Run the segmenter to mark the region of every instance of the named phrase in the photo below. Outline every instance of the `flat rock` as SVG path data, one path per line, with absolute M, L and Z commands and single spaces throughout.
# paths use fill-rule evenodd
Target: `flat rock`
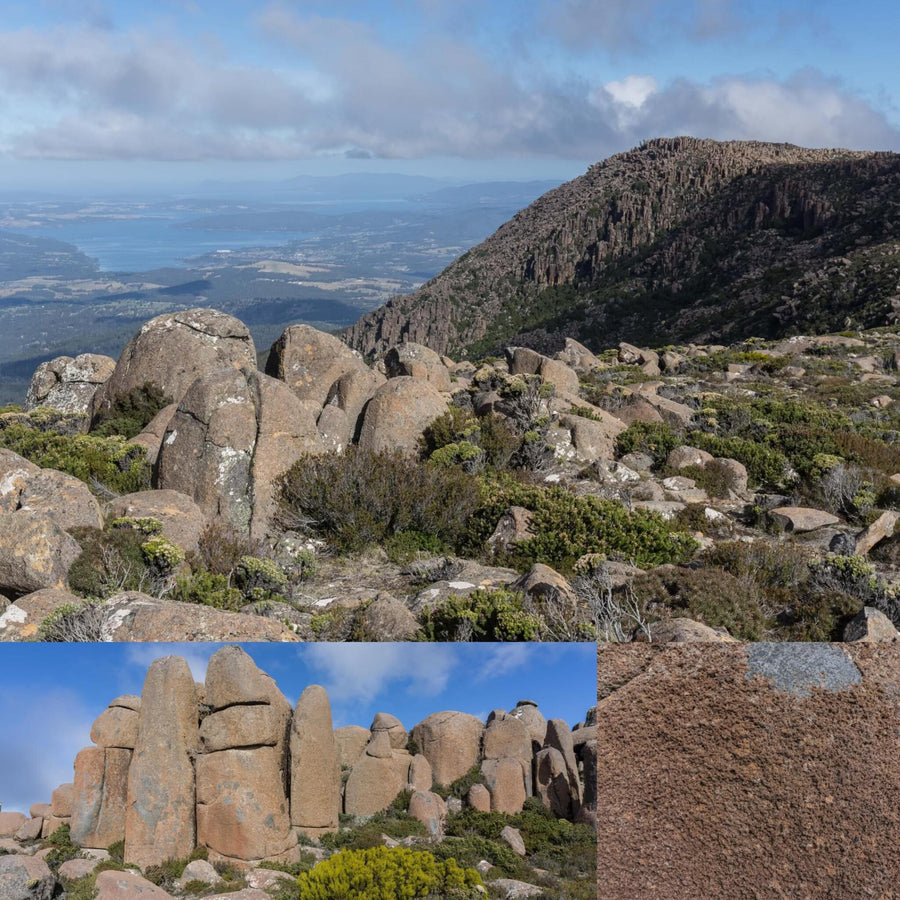
M 786 530 L 796 532 L 806 532 L 840 523 L 840 518 L 826 511 L 812 508 L 783 506 L 771 510 L 770 514 L 777 522 L 781 523 Z
M 675 618 L 653 623 L 649 627 L 649 635 L 642 631 L 636 631 L 634 641 L 650 641 L 654 643 L 720 642 L 733 642 L 737 640 L 729 635 L 725 629 L 716 629 L 699 622 L 685 618 Z
M 296 635 L 280 622 L 262 617 L 225 611 L 202 605 L 160 600 L 134 591 L 112 596 L 104 605 L 107 615 L 103 636 L 104 641 L 297 641 Z
M 62 589 L 49 588 L 23 595 L 14 603 L 9 605 L 0 616 L 0 641 L 23 641 L 36 639 L 42 621 L 62 606 L 81 603 L 83 599 Z
M 171 900 L 171 896 L 161 888 L 132 871 L 125 871 L 107 870 L 98 874 L 96 880 L 97 895 L 96 900 Z

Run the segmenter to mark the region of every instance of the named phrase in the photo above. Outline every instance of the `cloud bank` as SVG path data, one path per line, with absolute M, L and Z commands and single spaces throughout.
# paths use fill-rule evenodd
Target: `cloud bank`
M 484 43 L 452 29 L 433 27 L 402 41 L 362 20 L 271 6 L 256 15 L 253 46 L 266 47 L 266 54 L 238 54 L 218 41 L 189 41 L 175 30 L 161 35 L 144 29 L 119 34 L 108 27 L 62 25 L 0 32 L 0 153 L 19 159 L 282 160 L 321 157 L 412 159 L 446 156 L 474 159 L 523 157 L 596 160 L 650 137 L 684 134 L 721 139 L 756 139 L 853 148 L 900 149 L 900 132 L 881 110 L 837 78 L 808 67 L 784 78 L 757 72 L 725 74 L 705 81 L 684 77 L 661 81 L 646 72 L 632 71 L 614 79 L 593 82 L 581 72 L 545 62 L 527 42 L 490 51 Z M 679 7 L 657 0 L 568 0 L 545 10 L 546 40 L 561 48 L 636 48 L 665 27 L 689 41 L 712 40 L 737 28 L 738 8 L 727 0 L 697 0 Z M 419 0 L 418 7 L 428 21 L 445 22 L 447 11 L 441 0 Z M 340 3 L 330 11 L 351 13 Z

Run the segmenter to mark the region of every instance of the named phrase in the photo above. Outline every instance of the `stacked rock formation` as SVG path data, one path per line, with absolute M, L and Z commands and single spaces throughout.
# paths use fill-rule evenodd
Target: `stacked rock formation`
M 117 697 L 93 724 L 92 745 L 76 754 L 73 782 L 55 790 L 51 804 L 35 804 L 31 818 L 16 819 L 12 832 L 46 834 L 68 823 L 74 844 L 100 850 L 124 839 L 126 861 L 142 868 L 189 855 L 197 844 L 207 848 L 210 859 L 249 868 L 265 859 L 289 863 L 299 859 L 298 836 L 316 837 L 338 830 L 340 812 L 362 817 L 385 809 L 404 791 L 412 792 L 408 811 L 434 835 L 441 835 L 448 805 L 434 789 L 478 771 L 482 781 L 469 791 L 468 802 L 476 808 L 517 813 L 530 795 L 540 797 L 555 814 L 573 819 L 582 812 L 583 784 L 596 784 L 596 755 L 585 750 L 594 736 L 588 723 L 571 732 L 561 720 L 546 721 L 531 701 L 522 701 L 513 712 L 494 711 L 486 726 L 474 716 L 452 711 L 435 712 L 413 728 L 411 736 L 397 717 L 379 712 L 368 729 L 353 725 L 333 730 L 328 693 L 316 684 L 304 689 L 294 710 L 274 683 L 239 646 L 227 646 L 211 656 L 204 685 L 195 684 L 185 659 L 175 656 L 156 660 L 149 668 L 141 697 Z M 548 752 L 561 760 L 551 782 L 544 783 L 540 761 Z M 578 756 L 572 734 L 591 737 L 577 741 Z M 350 768 L 342 786 L 341 766 Z

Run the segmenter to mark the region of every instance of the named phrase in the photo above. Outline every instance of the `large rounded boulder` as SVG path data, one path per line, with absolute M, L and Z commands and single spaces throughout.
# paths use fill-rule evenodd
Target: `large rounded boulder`
M 359 439 L 360 449 L 378 452 L 399 450 L 406 453 L 415 453 L 419 440 L 426 428 L 447 409 L 447 399 L 428 381 L 407 376 L 399 376 L 389 380 L 377 390 L 365 409 Z
M 291 325 L 272 346 L 266 366 L 266 374 L 285 382 L 300 399 L 312 401 L 321 411 L 332 386 L 341 376 L 349 372 L 364 372 L 369 370 L 359 355 L 337 338 L 306 325 Z
M 116 399 L 122 398 L 147 383 L 153 385 L 174 402 L 179 402 L 193 381 L 201 374 L 224 367 L 237 368 L 256 365 L 256 349 L 247 327 L 236 318 L 215 310 L 198 308 L 162 315 L 147 322 L 125 347 L 112 374 L 94 396 L 91 408 L 92 420 L 96 420 L 109 410 Z
M 179 491 L 191 497 L 210 521 L 219 521 L 241 532 L 264 536 L 275 506 L 275 482 L 303 453 L 320 451 L 324 448 L 311 411 L 285 384 L 246 366 L 242 369 L 221 368 L 197 378 L 181 402 L 166 431 L 158 459 L 158 489 Z

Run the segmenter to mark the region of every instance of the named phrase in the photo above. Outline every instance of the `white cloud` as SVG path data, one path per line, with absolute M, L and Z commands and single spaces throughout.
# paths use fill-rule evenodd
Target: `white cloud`
M 535 646 L 527 643 L 511 643 L 495 645 L 486 656 L 479 669 L 477 676 L 478 680 L 484 680 L 508 674 L 529 665 L 534 657 Z
M 398 685 L 405 684 L 407 691 L 425 696 L 435 696 L 445 689 L 457 661 L 454 645 L 405 643 L 357 644 L 336 644 L 316 643 L 303 648 L 304 660 L 309 667 L 321 673 L 323 685 L 332 699 L 338 702 L 352 701 L 368 702 L 387 690 L 396 691 Z
M 682 78 L 662 85 L 649 73 L 632 73 L 598 84 L 556 72 L 526 55 L 513 67 L 461 35 L 433 28 L 406 46 L 395 46 L 372 27 L 347 19 L 308 15 L 273 6 L 259 15 L 258 28 L 277 49 L 271 65 L 237 63 L 220 47 L 211 50 L 164 35 L 116 34 L 97 28 L 60 28 L 49 33 L 30 30 L 0 32 L 0 94 L 8 112 L 0 123 L 0 147 L 13 156 L 30 159 L 276 160 L 342 155 L 388 159 L 533 157 L 597 160 L 654 136 L 684 134 L 710 138 L 777 140 L 815 146 L 900 149 L 900 133 L 876 107 L 838 81 L 808 69 L 786 79 L 735 74 L 702 84 Z M 727 16 L 732 7 L 717 0 L 698 0 L 689 7 L 696 23 Z M 631 17 L 637 10 L 662 8 L 661 0 L 611 4 L 609 16 Z M 594 15 L 596 0 L 573 0 L 564 8 Z

